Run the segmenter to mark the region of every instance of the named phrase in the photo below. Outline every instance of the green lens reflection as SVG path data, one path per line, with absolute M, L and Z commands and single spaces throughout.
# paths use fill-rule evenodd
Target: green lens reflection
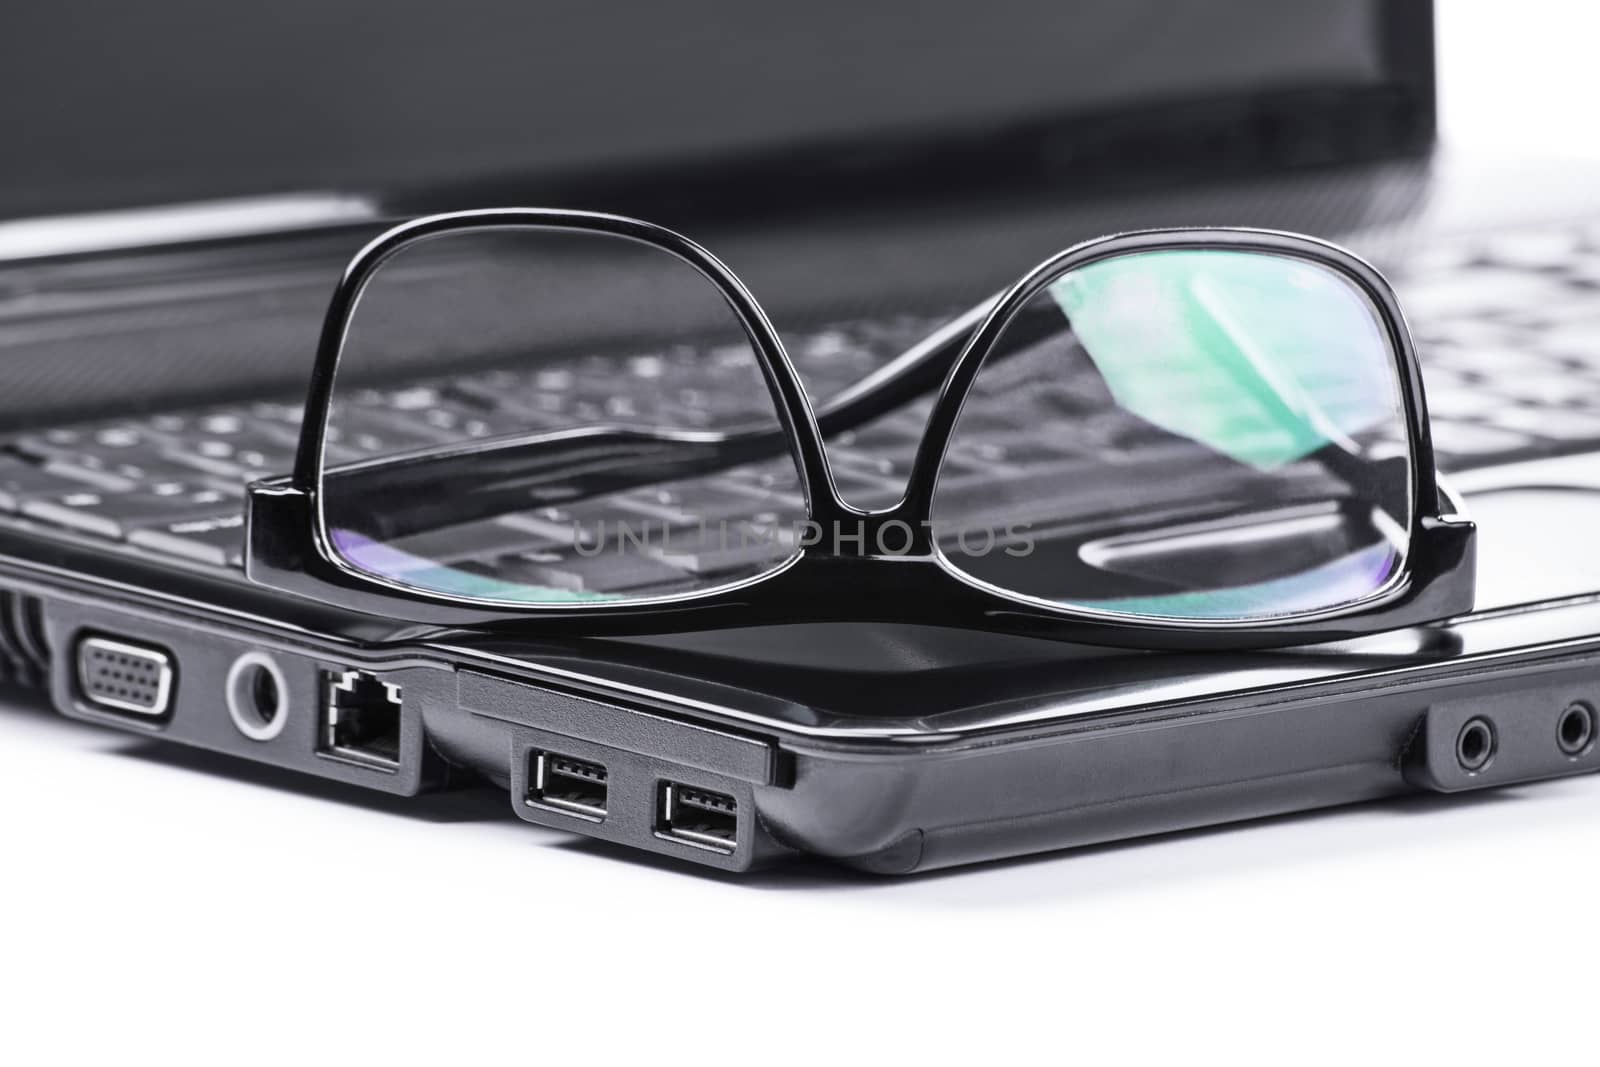
M 1265 471 L 1278 468 L 1389 419 L 1397 404 L 1392 358 L 1372 306 L 1351 282 L 1329 270 L 1282 256 L 1212 250 L 1155 252 L 1109 259 L 1072 272 L 1049 289 L 1120 406 L 1163 428 Z

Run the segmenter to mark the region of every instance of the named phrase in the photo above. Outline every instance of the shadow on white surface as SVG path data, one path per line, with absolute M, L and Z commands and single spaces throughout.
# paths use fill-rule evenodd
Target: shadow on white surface
M 158 779 L 172 774 L 202 777 L 206 804 L 249 804 L 259 825 L 262 811 L 283 810 L 283 831 L 305 821 L 343 833 L 366 848 L 387 848 L 402 840 L 407 851 L 469 852 L 489 867 L 525 869 L 560 863 L 563 882 L 552 890 L 553 898 L 582 896 L 582 886 L 664 880 L 681 886 L 715 883 L 744 897 L 796 893 L 848 898 L 873 907 L 956 908 L 978 912 L 1082 903 L 1231 881 L 1245 883 L 1308 875 L 1380 856 L 1393 864 L 1430 851 L 1469 850 L 1490 862 L 1509 839 L 1526 837 L 1530 826 L 1554 834 L 1592 833 L 1600 780 L 1593 776 L 1455 796 L 1418 795 L 1188 831 L 896 878 L 868 875 L 817 861 L 800 860 L 745 876 L 731 876 L 637 851 L 534 827 L 516 818 L 498 788 L 473 786 L 413 798 L 391 797 L 211 752 L 109 733 L 60 718 L 49 710 L 7 702 L 0 710 L 0 749 L 29 760 L 44 773 L 50 760 L 115 758 L 157 772 L 143 777 L 151 789 L 166 788 Z M 54 804 L 64 817 L 82 802 L 76 789 L 31 788 L 36 822 L 50 823 Z M 281 801 L 260 799 L 260 789 L 281 794 Z M 181 826 L 167 826 L 163 834 L 181 833 Z
M 421 822 L 444 824 L 504 822 L 519 827 L 524 825 L 508 811 L 504 794 L 473 783 L 415 797 L 394 796 L 198 748 L 152 741 L 134 740 L 110 747 L 108 753 L 177 770 L 212 775 L 245 785 L 272 789 Z

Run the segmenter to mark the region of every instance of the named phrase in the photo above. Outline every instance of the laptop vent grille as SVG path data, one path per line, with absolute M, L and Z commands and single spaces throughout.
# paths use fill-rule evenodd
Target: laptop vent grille
M 37 688 L 42 687 L 48 678 L 49 652 L 44 636 L 42 605 L 36 597 L 0 590 L 0 684 Z

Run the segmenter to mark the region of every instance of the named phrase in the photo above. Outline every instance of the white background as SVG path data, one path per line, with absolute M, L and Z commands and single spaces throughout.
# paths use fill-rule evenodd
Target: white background
M 0 1062 L 359 1062 L 397 1054 L 409 1060 L 543 1064 L 683 1062 L 959 1058 L 976 1062 L 1396 1062 L 1405 1058 L 1547 1063 L 1589 1038 L 1594 1013 L 1595 887 L 1600 878 L 1600 779 L 1574 780 L 1445 801 L 1425 797 L 890 882 L 804 870 L 743 884 L 598 852 L 511 819 L 502 796 L 461 795 L 393 802 L 172 748 L 155 747 L 18 707 L 0 714 Z M 1475 149 L 1600 151 L 1594 128 L 1595 23 L 1585 4 L 1440 2 L 1446 138 Z

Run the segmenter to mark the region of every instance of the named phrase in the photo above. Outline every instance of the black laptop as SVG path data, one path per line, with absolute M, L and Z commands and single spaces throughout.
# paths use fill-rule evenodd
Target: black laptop
M 505 5 L 491 24 L 449 12 L 280 4 L 197 24 L 193 10 L 108 12 L 92 21 L 42 9 L 5 46 L 0 138 L 20 146 L 0 176 L 0 670 L 71 717 L 391 793 L 470 787 L 501 789 L 524 820 L 731 871 L 805 854 L 897 873 L 1419 790 L 1454 791 L 1594 770 L 1600 565 L 1590 546 L 1600 511 L 1600 208 L 1575 195 L 1529 203 L 1461 200 L 1459 173 L 1436 158 L 1431 8 L 1425 2 L 1007 3 L 888 12 L 835 3 L 780 13 L 733 3 L 588 11 Z M 1421 352 L 1439 461 L 1483 530 L 1479 611 L 1446 623 L 1293 650 L 1198 653 L 1120 651 L 960 628 L 812 623 L 610 637 L 420 626 L 272 592 L 245 578 L 244 487 L 291 468 L 320 320 L 344 263 L 388 224 L 418 214 L 502 206 L 555 207 L 637 215 L 691 234 L 735 269 L 771 313 L 816 405 L 844 396 L 1050 253 L 1092 236 L 1135 228 L 1218 224 L 1298 231 L 1346 243 L 1396 278 Z M 353 459 L 436 443 L 443 428 L 547 425 L 667 403 L 692 425 L 713 424 L 726 401 L 714 369 L 664 399 L 656 382 L 667 351 L 588 356 L 576 373 L 526 358 L 484 366 L 422 351 L 362 382 L 338 446 Z M 626 570 L 578 551 L 584 526 L 607 516 L 552 504 L 512 522 L 461 528 L 435 550 L 469 573 L 521 572 L 577 596 L 675 585 L 746 561 L 684 550 Z M 977 493 L 1085 491 L 1048 473 L 1119 446 L 1116 424 L 1043 411 L 1062 397 L 1024 387 L 970 416 L 984 431 L 962 457 Z M 932 397 L 915 397 L 827 441 L 842 495 L 863 508 L 898 498 Z M 619 505 L 630 515 L 756 523 L 782 490 L 735 471 L 692 493 L 635 493 Z

